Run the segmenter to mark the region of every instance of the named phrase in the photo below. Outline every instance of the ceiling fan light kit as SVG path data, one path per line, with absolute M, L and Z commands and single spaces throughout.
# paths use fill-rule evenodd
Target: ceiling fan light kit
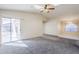
M 52 12 L 55 8 L 55 5 L 51 4 L 41 4 L 39 5 L 35 5 L 34 7 L 39 10 L 40 10 L 41 13 L 48 13 Z
M 48 13 L 54 10 L 55 9 L 53 5 L 49 4 L 45 4 L 43 8 L 43 10 L 42 8 L 40 12 Z

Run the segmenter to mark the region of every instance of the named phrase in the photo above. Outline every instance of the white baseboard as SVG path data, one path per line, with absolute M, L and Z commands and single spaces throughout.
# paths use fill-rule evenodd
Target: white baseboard
M 79 40 L 79 37 L 75 36 L 69 36 L 61 35 L 57 35 L 47 34 L 43 34 L 46 35 L 50 36 L 54 37 L 52 36 L 62 38 L 75 40 Z

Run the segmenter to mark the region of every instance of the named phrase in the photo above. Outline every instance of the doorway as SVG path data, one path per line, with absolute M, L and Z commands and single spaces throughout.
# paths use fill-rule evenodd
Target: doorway
M 8 18 L 2 18 L 1 21 L 1 43 L 4 43 L 18 40 L 20 39 L 20 19 L 16 19 Z

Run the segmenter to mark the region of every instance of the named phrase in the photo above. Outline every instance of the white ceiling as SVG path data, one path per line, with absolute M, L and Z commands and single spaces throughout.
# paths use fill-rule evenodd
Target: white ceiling
M 39 12 L 36 8 L 35 10 L 34 4 L 0 4 L 0 9 L 9 10 L 21 11 L 30 12 L 35 12 L 35 13 Z
M 45 16 L 51 18 L 51 17 L 55 17 L 62 16 L 75 14 L 79 14 L 79 4 L 61 4 L 57 6 L 55 6 L 55 10 L 53 12 L 46 14 L 48 13 L 41 13 Z M 0 9 L 9 10 L 22 11 L 27 12 L 40 13 L 40 9 L 36 9 L 34 6 L 36 5 L 34 4 L 0 4 Z

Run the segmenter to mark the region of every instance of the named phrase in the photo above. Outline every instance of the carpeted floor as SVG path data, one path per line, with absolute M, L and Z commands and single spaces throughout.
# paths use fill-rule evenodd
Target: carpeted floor
M 28 39 L 14 42 L 7 43 L 3 44 L 0 48 L 0 54 L 78 54 L 79 52 L 79 48 L 75 47 L 75 46 L 68 42 L 68 40 L 65 41 L 65 40 L 57 38 L 56 39 L 57 39 L 60 39 L 56 41 L 56 40 L 52 40 L 51 40 L 47 38 L 47 39 L 44 37 L 37 37 L 39 38 Z M 55 38 L 51 38 L 54 39 Z

